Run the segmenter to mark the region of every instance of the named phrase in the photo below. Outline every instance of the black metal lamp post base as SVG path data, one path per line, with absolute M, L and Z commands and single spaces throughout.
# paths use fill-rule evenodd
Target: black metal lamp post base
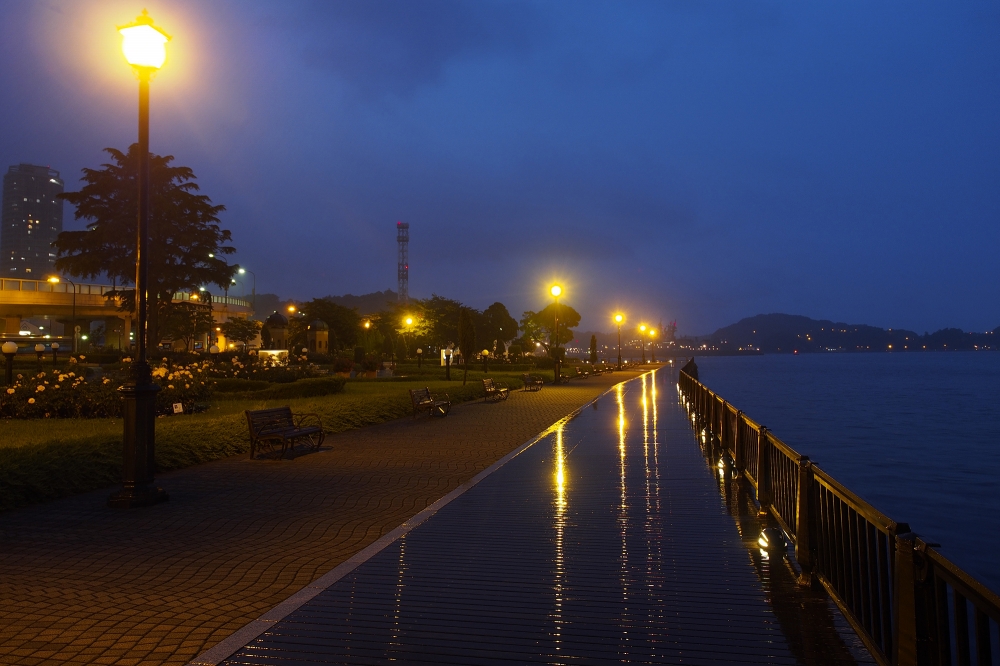
M 143 488 L 125 488 L 111 495 L 108 500 L 107 505 L 112 508 L 121 508 L 125 509 L 149 506 L 169 500 L 169 495 L 160 487 L 147 487 Z

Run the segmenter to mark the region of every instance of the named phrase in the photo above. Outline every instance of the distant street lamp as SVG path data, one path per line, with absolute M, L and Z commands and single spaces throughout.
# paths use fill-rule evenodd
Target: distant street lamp
M 488 349 L 483 349 L 482 352 L 483 366 L 484 370 L 484 374 L 488 374 L 488 358 L 490 353 Z
M 0 350 L 6 358 L 6 385 L 10 387 L 13 383 L 13 361 L 18 349 L 18 347 L 16 343 L 9 341 L 0 346 Z
M 418 363 L 418 369 L 421 368 L 421 364 L 423 352 L 422 348 L 417 348 L 416 351 Z
M 122 48 L 126 60 L 133 68 L 139 80 L 138 167 L 138 212 L 135 292 L 137 325 L 136 336 L 136 356 L 131 364 L 128 379 L 120 390 L 124 398 L 124 433 L 123 488 L 108 499 L 110 507 L 128 508 L 150 505 L 169 499 L 165 491 L 152 485 L 155 467 L 155 399 L 160 387 L 152 381 L 152 371 L 147 359 L 148 263 L 148 236 L 150 201 L 149 96 L 150 80 L 166 59 L 165 44 L 171 37 L 154 25 L 146 10 L 134 22 L 118 29 L 123 37 Z
M 550 292 L 554 299 L 554 333 L 553 337 L 555 348 L 554 354 L 555 360 L 554 383 L 559 385 L 560 381 L 560 373 L 561 367 L 559 352 L 558 325 L 558 301 L 559 297 L 562 293 L 562 288 L 558 285 L 552 285 Z
M 78 337 L 76 317 L 76 300 L 77 286 L 73 281 L 66 278 L 62 278 L 71 285 L 73 289 L 72 306 L 72 318 L 73 340 L 72 353 L 76 354 L 78 350 L 77 341 Z M 48 283 L 56 284 L 60 282 L 61 278 L 56 276 L 52 276 L 47 279 Z
M 621 314 L 616 314 L 614 318 L 617 325 L 618 331 L 618 348 L 617 369 L 622 370 L 621 338 L 621 327 L 625 317 Z
M 642 355 L 642 363 L 645 364 L 646 360 L 644 348 L 644 339 L 643 335 L 644 335 L 647 328 L 644 324 L 639 326 L 640 334 L 640 340 Z
M 655 349 L 653 340 L 656 336 L 656 329 L 650 326 L 649 333 L 651 340 L 650 344 L 651 350 L 651 362 L 655 364 L 656 362 L 655 353 Z
M 449 343 L 445 350 L 446 372 L 446 380 L 450 382 L 450 370 L 452 358 L 454 347 L 454 343 Z
M 239 268 L 238 272 L 239 274 L 250 273 L 253 279 L 252 282 L 252 307 L 255 311 L 255 284 L 256 278 L 254 272 L 243 268 Z

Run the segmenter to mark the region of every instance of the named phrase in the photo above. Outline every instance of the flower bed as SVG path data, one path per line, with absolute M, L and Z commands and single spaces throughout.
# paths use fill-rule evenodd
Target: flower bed
M 83 371 L 70 370 L 63 372 L 40 372 L 32 376 L 17 375 L 15 384 L 0 391 L 0 418 L 101 418 L 121 416 L 123 404 L 118 388 L 125 382 L 124 374 L 93 378 L 89 381 L 85 380 Z M 163 364 L 153 369 L 153 378 L 162 387 L 157 396 L 157 413 L 164 414 L 172 413 L 174 403 L 182 403 L 186 412 L 195 411 L 198 404 L 207 400 L 211 393 L 213 383 L 198 363 L 187 366 L 170 366 Z M 76 362 L 72 358 L 71 367 Z

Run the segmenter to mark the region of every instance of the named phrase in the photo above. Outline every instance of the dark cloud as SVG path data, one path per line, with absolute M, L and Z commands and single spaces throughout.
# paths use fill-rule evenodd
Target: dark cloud
M 329 72 L 365 96 L 377 96 L 389 93 L 402 96 L 410 95 L 421 86 L 437 81 L 450 62 L 457 59 L 480 57 L 528 47 L 532 30 L 537 28 L 538 17 L 532 5 L 524 2 L 504 2 L 449 0 L 429 0 L 418 2 L 399 2 L 388 0 L 353 0 L 333 3 L 321 2 L 312 6 L 308 20 L 294 27 L 303 36 L 302 53 L 310 67 Z

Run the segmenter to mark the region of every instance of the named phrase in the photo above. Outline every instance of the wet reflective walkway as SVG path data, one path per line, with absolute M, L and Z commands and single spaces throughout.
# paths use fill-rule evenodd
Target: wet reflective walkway
M 498 663 L 799 663 L 802 651 L 790 647 L 761 580 L 727 507 L 676 396 L 676 372 L 666 368 L 616 387 L 575 418 L 557 428 L 422 524 L 285 618 L 227 660 L 226 664 L 403 663 L 493 664 Z

